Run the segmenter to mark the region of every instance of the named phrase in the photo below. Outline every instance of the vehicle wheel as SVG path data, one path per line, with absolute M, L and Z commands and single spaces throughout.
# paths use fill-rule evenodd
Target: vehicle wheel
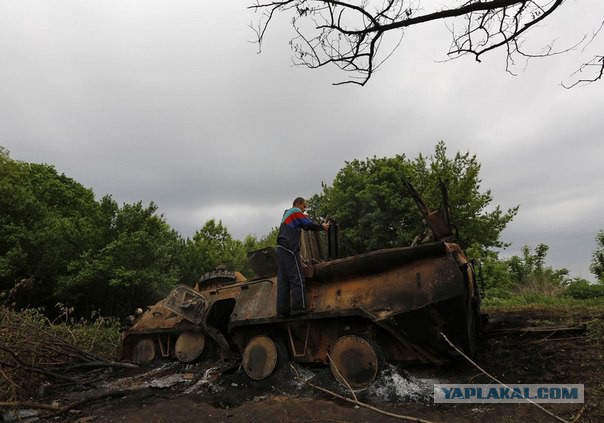
M 206 343 L 205 335 L 200 332 L 187 331 L 180 334 L 175 343 L 175 355 L 178 360 L 182 362 L 189 363 L 194 361 L 200 357 L 204 350 Z
M 270 376 L 281 364 L 287 360 L 287 351 L 284 345 L 279 341 L 275 341 L 269 337 L 264 335 L 260 335 L 251 339 L 247 344 L 243 352 L 242 363 L 243 369 L 250 378 L 254 380 L 263 380 Z
M 138 340 L 135 345 L 132 352 L 132 360 L 136 363 L 144 365 L 151 363 L 155 359 L 156 353 L 155 344 L 152 339 L 147 337 L 143 337 Z
M 347 335 L 338 339 L 331 351 L 330 369 L 335 378 L 344 386 L 359 389 L 365 388 L 371 384 L 377 375 L 378 371 L 379 356 L 375 347 L 363 337 L 355 335 Z

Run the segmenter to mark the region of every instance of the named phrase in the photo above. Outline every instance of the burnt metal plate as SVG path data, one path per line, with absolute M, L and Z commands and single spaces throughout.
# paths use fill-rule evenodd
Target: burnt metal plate
M 200 324 L 203 320 L 207 302 L 205 297 L 200 293 L 186 286 L 180 285 L 173 289 L 166 299 L 165 298 L 164 306 L 176 314 L 195 324 Z

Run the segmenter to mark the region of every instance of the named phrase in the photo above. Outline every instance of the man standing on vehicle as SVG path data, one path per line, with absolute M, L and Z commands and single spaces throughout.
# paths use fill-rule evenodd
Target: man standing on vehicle
M 277 315 L 286 316 L 291 313 L 296 314 L 306 311 L 305 292 L 305 281 L 300 258 L 300 243 L 301 229 L 319 231 L 329 229 L 329 225 L 314 222 L 304 213 L 307 207 L 305 199 L 298 196 L 293 202 L 293 207 L 285 211 L 280 224 L 276 252 L 278 263 L 277 300 Z

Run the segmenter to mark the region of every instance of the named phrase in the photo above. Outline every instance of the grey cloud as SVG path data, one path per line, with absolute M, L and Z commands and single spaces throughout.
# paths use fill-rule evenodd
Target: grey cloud
M 0 144 L 9 149 L 13 158 L 33 162 L 46 162 L 94 190 L 98 197 L 110 193 L 118 202 L 154 201 L 171 225 L 187 238 L 212 217 L 222 221 L 237 238 L 253 232 L 260 237 L 277 225 L 281 213 L 296 195 L 309 196 L 321 190 L 321 182 L 330 183 L 347 160 L 404 154 L 411 158 L 431 154 L 437 141 L 444 138 L 450 153 L 471 151 L 482 164 L 483 189 L 492 189 L 494 203 L 506 208 L 521 204 L 520 214 L 504 233 L 504 240 L 514 244 L 505 254 L 517 252 L 523 244 L 550 243 L 550 263 L 586 277 L 597 230 L 603 228 L 601 186 L 603 84 L 597 84 L 581 89 L 563 90 L 558 83 L 573 70 L 578 58 L 567 54 L 517 67 L 518 78 L 505 73 L 502 54 L 495 53 L 478 64 L 470 58 L 438 64 L 449 42 L 445 28 L 428 27 L 407 33 L 402 46 L 364 88 L 330 85 L 342 77 L 331 68 L 315 71 L 290 66 L 287 20 L 278 21 L 268 34 L 262 55 L 257 54 L 248 25 L 255 17 L 242 3 L 158 2 L 81 1 L 62 2 L 62 8 L 44 1 L 4 2 L 0 5 L 0 97 Z M 604 14 L 604 5 L 600 1 L 591 6 L 590 18 Z M 568 16 L 581 16 L 587 8 L 569 7 Z

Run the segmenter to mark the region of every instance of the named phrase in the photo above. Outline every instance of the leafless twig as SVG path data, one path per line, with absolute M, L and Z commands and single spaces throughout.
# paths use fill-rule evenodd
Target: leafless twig
M 584 413 L 587 409 L 590 404 L 590 400 L 586 401 L 584 405 L 573 419 L 571 423 L 577 423 L 581 418 Z

